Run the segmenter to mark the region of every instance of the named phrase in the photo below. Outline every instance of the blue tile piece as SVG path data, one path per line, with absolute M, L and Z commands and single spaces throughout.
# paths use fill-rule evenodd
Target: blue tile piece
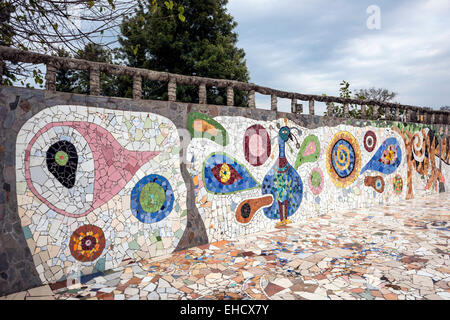
M 25 236 L 25 239 L 29 239 L 32 238 L 32 234 L 28 226 L 24 226 L 26 227 L 23 227 L 23 231 Z
M 87 275 L 84 275 L 80 277 L 80 283 L 83 284 L 88 282 L 94 278 L 101 276 L 105 273 L 102 272 L 98 272 Z

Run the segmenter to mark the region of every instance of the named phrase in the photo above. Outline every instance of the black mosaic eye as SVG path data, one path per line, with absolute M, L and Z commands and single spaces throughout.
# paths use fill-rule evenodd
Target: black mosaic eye
M 241 207 L 241 214 L 242 218 L 246 219 L 250 216 L 251 210 L 250 204 L 246 203 Z
M 69 189 L 73 187 L 75 183 L 76 173 L 78 162 L 78 155 L 76 149 L 73 144 L 65 140 L 60 140 L 48 148 L 46 155 L 46 161 L 48 169 L 62 185 Z

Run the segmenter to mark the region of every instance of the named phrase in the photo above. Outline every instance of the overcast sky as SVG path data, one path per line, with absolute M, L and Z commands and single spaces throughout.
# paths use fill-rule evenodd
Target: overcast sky
M 438 108 L 444 105 L 450 105 L 450 0 L 388 0 L 384 1 L 304 0 L 229 0 L 228 10 L 238 24 L 236 31 L 239 36 L 238 46 L 246 51 L 246 59 L 252 82 L 260 85 L 282 90 L 310 94 L 339 95 L 339 84 L 343 79 L 349 82 L 353 90 L 372 87 L 386 88 L 399 94 L 394 100 L 399 103 Z M 380 18 L 379 29 L 368 29 L 367 24 L 368 18 L 374 27 L 373 11 L 366 13 L 370 5 L 376 5 L 380 10 Z M 257 105 L 266 107 L 270 106 L 270 97 L 257 95 Z M 279 104 L 284 111 L 289 109 L 289 101 L 283 101 Z
M 307 94 L 339 95 L 339 83 L 343 80 L 349 81 L 352 92 L 362 88 L 385 88 L 398 94 L 394 102 L 438 109 L 442 106 L 450 104 L 450 0 L 259 0 L 229 0 L 228 10 L 238 24 L 235 30 L 238 34 L 238 47 L 244 49 L 252 83 L 277 89 Z M 270 97 L 256 94 L 257 107 L 270 108 Z M 374 12 L 367 9 L 374 6 L 379 9 L 378 29 L 367 27 L 367 21 L 374 23 Z M 290 111 L 290 100 L 279 99 L 279 110 Z M 323 114 L 326 105 L 318 102 L 316 114 Z M 307 114 L 307 103 L 303 102 Z

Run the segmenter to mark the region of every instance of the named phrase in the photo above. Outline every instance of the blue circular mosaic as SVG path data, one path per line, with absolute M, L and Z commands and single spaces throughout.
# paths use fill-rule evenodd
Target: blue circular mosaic
M 169 215 L 173 208 L 174 196 L 172 188 L 168 180 L 162 176 L 154 174 L 145 177 L 136 184 L 131 193 L 131 209 L 134 216 L 140 221 L 144 223 L 155 223 L 162 220 Z M 161 193 L 157 190 L 159 189 L 165 191 L 161 198 Z M 144 207 L 151 212 L 146 211 L 143 207 Z M 153 210 L 149 210 L 149 208 L 153 208 Z M 155 185 L 160 187 L 155 188 Z
M 344 178 L 348 177 L 353 171 L 355 166 L 355 152 L 351 144 L 347 140 L 341 139 L 335 143 L 333 147 L 332 152 L 331 162 L 334 170 L 339 177 Z

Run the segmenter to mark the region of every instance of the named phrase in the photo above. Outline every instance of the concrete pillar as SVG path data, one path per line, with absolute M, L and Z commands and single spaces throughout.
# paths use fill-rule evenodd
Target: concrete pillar
M 176 102 L 176 92 L 177 86 L 176 81 L 174 78 L 170 78 L 168 85 L 168 101 Z
M 361 106 L 361 119 L 366 119 L 366 106 L 367 105 L 363 104 Z
M 328 117 L 332 117 L 334 115 L 333 108 L 333 103 L 327 102 L 326 101 L 327 109 L 327 115 Z
M 255 99 L 255 92 L 254 90 L 250 90 L 248 94 L 248 104 L 249 108 L 256 108 Z
M 50 63 L 46 65 L 46 74 L 45 78 L 46 82 L 46 90 L 51 91 L 56 91 L 56 72 L 57 70 L 55 66 Z
M 344 103 L 343 108 L 344 113 L 344 117 L 347 118 L 349 117 L 349 105 L 346 103 Z
M 227 106 L 234 106 L 234 88 L 232 86 L 228 86 L 227 89 Z
M 397 105 L 395 108 L 395 116 L 394 121 L 400 121 L 400 109 Z
M 309 103 L 309 113 L 310 115 L 314 115 L 315 114 L 314 105 L 314 100 L 310 100 Z
M 136 100 L 140 100 L 142 97 L 142 76 L 137 74 L 136 73 L 133 77 L 133 93 L 132 91 L 133 99 Z
M 390 120 L 391 118 L 391 108 L 387 106 L 385 108 L 385 118 L 386 120 Z
M 277 96 L 273 94 L 271 96 L 271 110 L 273 111 L 277 111 Z
M 378 105 L 374 105 L 373 108 L 373 117 L 374 119 L 378 119 L 378 113 L 379 115 L 378 111 L 378 107 L 379 109 Z
M 291 102 L 291 113 L 296 113 L 297 111 L 297 99 L 292 99 Z
M 98 96 L 100 95 L 100 73 L 98 67 L 94 65 L 93 64 L 90 68 L 90 93 L 88 94 Z
M 201 83 L 199 86 L 199 104 L 206 104 L 207 102 L 207 98 L 206 85 L 205 83 Z

